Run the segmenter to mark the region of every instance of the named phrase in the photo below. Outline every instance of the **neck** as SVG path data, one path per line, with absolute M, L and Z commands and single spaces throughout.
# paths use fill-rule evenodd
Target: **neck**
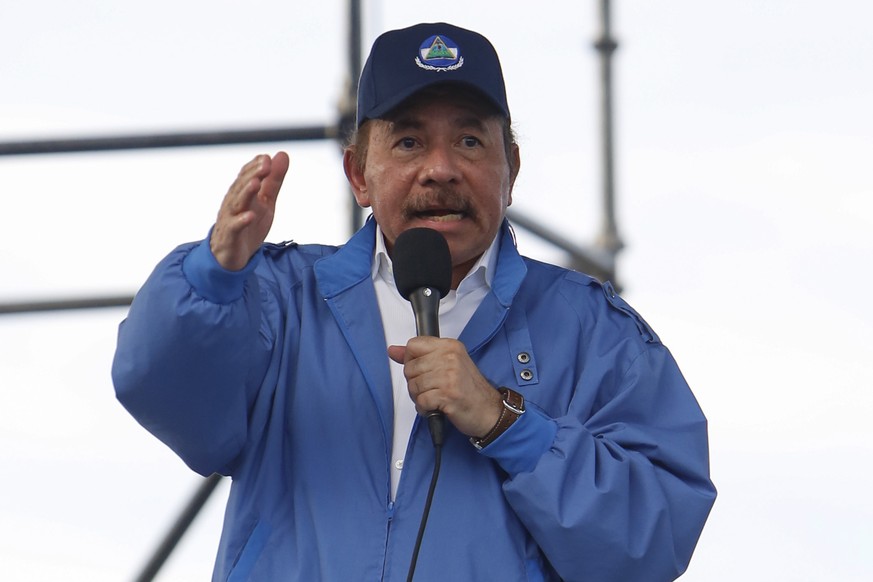
M 469 274 L 469 273 L 474 264 L 483 256 L 481 254 L 473 258 L 458 265 L 453 265 L 452 270 L 452 278 L 451 289 L 456 291 L 462 280 Z

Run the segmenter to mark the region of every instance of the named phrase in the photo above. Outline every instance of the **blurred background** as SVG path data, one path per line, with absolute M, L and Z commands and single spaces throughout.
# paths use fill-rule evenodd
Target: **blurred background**
M 706 2 L 665 0 L 655 3 L 612 1 L 616 214 L 618 233 L 625 246 L 616 259 L 616 277 L 625 297 L 647 319 L 675 355 L 710 422 L 712 473 L 720 495 L 683 581 L 867 581 L 873 579 L 873 430 L 869 421 L 873 408 L 873 162 L 873 5 L 855 0 Z M 204 0 L 133 2 L 36 0 L 0 3 L 0 143 L 69 138 L 333 124 L 346 89 L 347 3 Z M 127 311 L 122 307 L 0 315 L 0 561 L 5 581 L 115 581 L 135 578 L 202 480 L 130 418 L 115 400 L 109 374 L 118 324 Z M 348 237 L 350 204 L 337 141 L 317 141 L 86 153 L 0 156 L 3 226 L 0 230 L 0 304 L 132 295 L 158 261 L 178 243 L 203 238 L 237 169 L 257 153 L 286 149 L 293 159 L 270 240 L 339 243 Z M 523 159 L 512 210 L 585 247 L 603 232 L 598 54 L 593 45 L 601 33 L 597 2 L 509 3 L 497 0 L 418 6 L 398 0 L 362 2 L 364 55 L 379 32 L 423 21 L 447 21 L 485 33 L 500 53 Z M 207 580 L 211 575 L 228 483 L 222 481 L 157 579 L 163 581 Z M 519 248 L 532 257 L 567 265 L 568 255 L 519 229 Z

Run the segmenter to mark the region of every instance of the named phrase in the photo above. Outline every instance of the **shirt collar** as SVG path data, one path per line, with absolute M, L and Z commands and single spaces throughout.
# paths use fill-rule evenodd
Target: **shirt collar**
M 462 295 L 479 286 L 491 287 L 498 254 L 496 250 L 499 245 L 499 237 L 495 237 L 489 247 L 471 268 L 460 284 L 458 290 Z M 394 286 L 393 265 L 388 253 L 381 228 L 376 228 L 375 254 L 371 270 L 371 276 L 374 281 L 380 278 Z

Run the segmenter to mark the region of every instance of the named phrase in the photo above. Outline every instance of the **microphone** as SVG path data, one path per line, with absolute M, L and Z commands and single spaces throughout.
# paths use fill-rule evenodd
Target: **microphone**
M 435 230 L 427 228 L 414 228 L 402 232 L 396 239 L 392 257 L 395 281 L 398 290 L 404 298 L 412 303 L 416 324 L 417 335 L 439 337 L 438 309 L 440 299 L 448 294 L 451 284 L 451 257 L 447 242 L 443 236 Z
M 395 283 L 400 294 L 412 304 L 415 320 L 417 336 L 439 337 L 439 326 L 438 315 L 440 299 L 448 294 L 451 285 L 452 269 L 450 252 L 445 238 L 437 231 L 427 228 L 413 228 L 400 233 L 395 242 L 392 256 Z M 434 445 L 442 443 L 443 414 L 437 410 L 426 413 Z

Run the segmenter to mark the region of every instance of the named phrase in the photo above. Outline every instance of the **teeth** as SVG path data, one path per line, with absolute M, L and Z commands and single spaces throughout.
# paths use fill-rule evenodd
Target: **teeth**
M 454 213 L 450 214 L 427 214 L 423 217 L 428 220 L 439 222 L 458 221 L 462 219 L 464 215 L 461 213 Z

